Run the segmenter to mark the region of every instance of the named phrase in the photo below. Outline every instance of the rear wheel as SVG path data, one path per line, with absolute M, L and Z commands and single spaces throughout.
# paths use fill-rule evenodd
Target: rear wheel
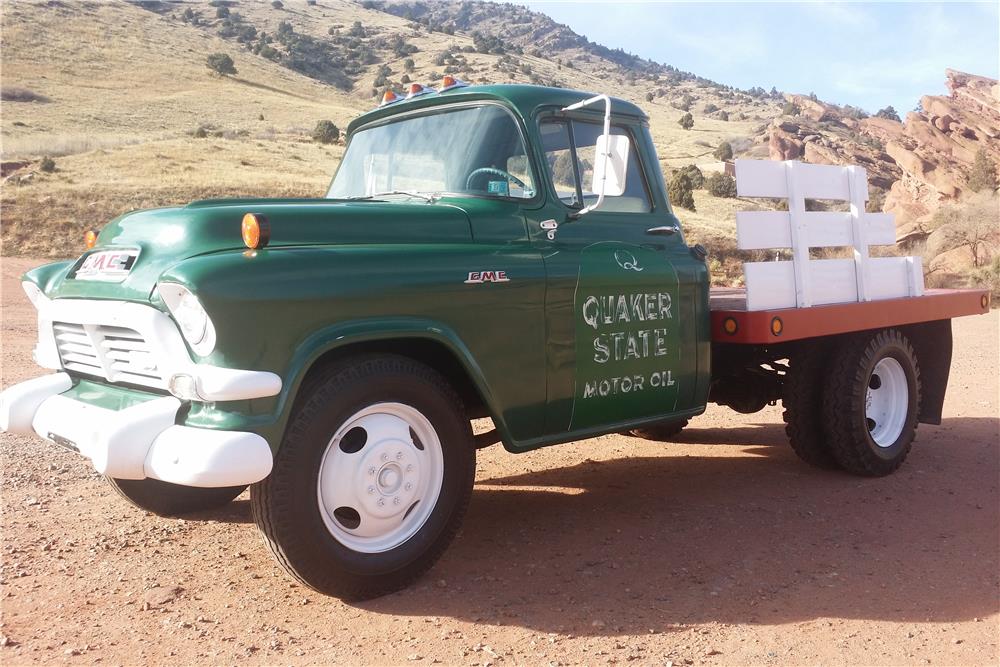
M 784 379 L 782 400 L 785 428 L 791 447 L 801 460 L 813 466 L 825 469 L 833 469 L 839 466 L 829 447 L 823 423 L 823 388 L 830 351 L 825 347 L 807 347 L 799 350 L 791 357 L 788 372 Z
M 119 494 L 132 504 L 142 509 L 161 516 L 170 517 L 223 507 L 240 495 L 248 487 L 244 486 L 206 488 L 177 485 L 150 478 L 140 480 L 129 480 L 106 477 L 107 482 Z
M 887 329 L 871 334 L 863 334 L 847 340 L 832 357 L 823 396 L 823 418 L 828 441 L 832 454 L 842 468 L 852 473 L 867 476 L 884 476 L 898 469 L 908 455 L 916 432 L 921 390 L 918 363 L 913 349 L 907 338 L 899 330 Z
M 629 430 L 627 434 L 631 436 L 648 440 L 665 442 L 674 441 L 690 421 L 686 419 L 680 419 L 682 420 L 670 421 Z
M 374 356 L 345 362 L 331 368 L 308 391 L 295 411 L 269 477 L 251 487 L 254 518 L 279 563 L 296 578 L 320 592 L 350 599 L 369 599 L 404 587 L 432 566 L 456 534 L 470 498 L 474 479 L 475 451 L 470 425 L 457 395 L 440 375 L 424 365 L 399 356 Z

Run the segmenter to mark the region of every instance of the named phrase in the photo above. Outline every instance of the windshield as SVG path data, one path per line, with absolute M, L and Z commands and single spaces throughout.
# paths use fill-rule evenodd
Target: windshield
M 406 118 L 360 131 L 353 135 L 327 196 L 338 199 L 373 197 L 383 194 L 408 192 L 425 194 L 454 193 L 524 199 L 532 198 L 536 192 L 523 141 L 513 117 L 502 108 L 494 105 L 450 110 Z

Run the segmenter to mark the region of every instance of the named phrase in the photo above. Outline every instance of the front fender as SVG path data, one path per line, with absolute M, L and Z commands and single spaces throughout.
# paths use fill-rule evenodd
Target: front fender
M 187 418 L 191 425 L 256 431 L 277 448 L 303 377 L 320 356 L 347 345 L 391 339 L 414 338 L 432 341 L 448 349 L 477 389 L 506 443 L 535 437 L 542 431 L 545 405 L 544 268 L 538 253 L 526 248 L 469 244 L 376 245 L 372 246 L 320 246 L 266 249 L 258 252 L 228 252 L 185 259 L 163 274 L 160 280 L 181 283 L 196 293 L 215 324 L 217 348 L 199 361 L 222 367 L 270 371 L 282 377 L 283 392 L 275 397 L 239 403 L 193 404 Z M 503 282 L 468 284 L 468 273 L 484 269 L 504 271 L 511 278 Z
M 430 319 L 406 317 L 383 317 L 335 324 L 317 331 L 302 343 L 290 361 L 285 382 L 276 407 L 281 424 L 287 423 L 292 406 L 304 379 L 315 363 L 323 356 L 354 345 L 384 341 L 407 339 L 417 339 L 433 341 L 445 347 L 461 365 L 481 396 L 500 433 L 507 434 L 500 407 L 481 368 L 468 347 L 451 327 Z

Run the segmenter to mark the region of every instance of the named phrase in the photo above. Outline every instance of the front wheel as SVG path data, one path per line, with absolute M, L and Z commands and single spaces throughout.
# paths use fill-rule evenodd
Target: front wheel
M 432 369 L 406 358 L 385 355 L 350 360 L 330 368 L 299 402 L 269 477 L 251 487 L 253 516 L 279 563 L 296 578 L 320 592 L 349 599 L 368 599 L 403 588 L 433 565 L 456 534 L 470 498 L 474 479 L 475 453 L 471 429 L 460 400 L 444 379 Z
M 907 338 L 899 330 L 887 329 L 870 334 L 863 334 L 848 338 L 834 355 L 828 368 L 823 394 L 823 417 L 828 446 L 837 463 L 846 471 L 862 476 L 884 476 L 896 470 L 908 455 L 915 435 L 921 395 L 920 376 L 916 355 Z

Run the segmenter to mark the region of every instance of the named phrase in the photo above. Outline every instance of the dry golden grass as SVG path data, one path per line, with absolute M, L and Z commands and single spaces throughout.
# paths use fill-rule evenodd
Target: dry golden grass
M 318 120 L 330 119 L 343 129 L 351 119 L 372 106 L 371 89 L 379 65 L 372 65 L 352 91 L 343 92 L 273 63 L 218 37 L 213 28 L 201 28 L 124 3 L 48 2 L 22 0 L 2 4 L 3 85 L 41 95 L 47 102 L 4 101 L 0 121 L 3 161 L 36 161 L 45 155 L 56 157 L 57 171 L 21 179 L 25 169 L 2 185 L 2 254 L 76 255 L 82 231 L 135 208 L 182 203 L 207 196 L 321 196 L 342 153 L 340 146 L 324 147 L 308 142 L 308 133 Z M 628 85 L 616 68 L 595 58 L 572 69 L 528 55 L 519 58 L 536 74 L 569 87 L 615 94 L 635 102 L 650 114 L 651 130 L 665 170 L 691 163 L 712 162 L 711 151 L 723 139 L 749 137 L 757 126 L 778 113 L 773 103 L 736 106 L 688 83 L 670 89 L 670 97 L 645 102 L 648 84 Z M 442 50 L 472 45 L 470 36 L 429 33 L 402 19 L 339 0 L 325 0 L 316 6 L 287 1 L 285 10 L 274 10 L 269 2 L 243 0 L 236 9 L 256 26 L 272 33 L 282 19 L 291 22 L 297 32 L 323 37 L 331 26 L 349 26 L 355 21 L 388 32 L 398 32 L 416 47 L 414 81 L 429 81 L 432 73 L 444 70 L 433 61 Z M 732 238 L 736 203 L 697 193 L 697 214 L 680 213 L 690 236 L 710 246 Z M 509 80 L 494 69 L 498 56 L 466 52 L 467 70 L 459 75 L 477 84 Z M 687 92 L 700 99 L 694 105 L 695 128 L 687 132 L 676 124 L 682 112 L 668 105 L 668 100 Z M 219 51 L 232 55 L 239 73 L 233 77 L 219 77 L 205 67 L 207 55 Z M 723 122 L 699 114 L 707 100 L 730 112 L 733 121 Z M 194 139 L 194 131 L 205 124 L 224 131 L 229 138 Z M 208 19 L 215 11 L 206 3 L 178 4 L 175 15 L 190 5 Z M 398 79 L 403 59 L 388 60 Z M 747 121 L 734 120 L 739 113 L 748 114 Z

